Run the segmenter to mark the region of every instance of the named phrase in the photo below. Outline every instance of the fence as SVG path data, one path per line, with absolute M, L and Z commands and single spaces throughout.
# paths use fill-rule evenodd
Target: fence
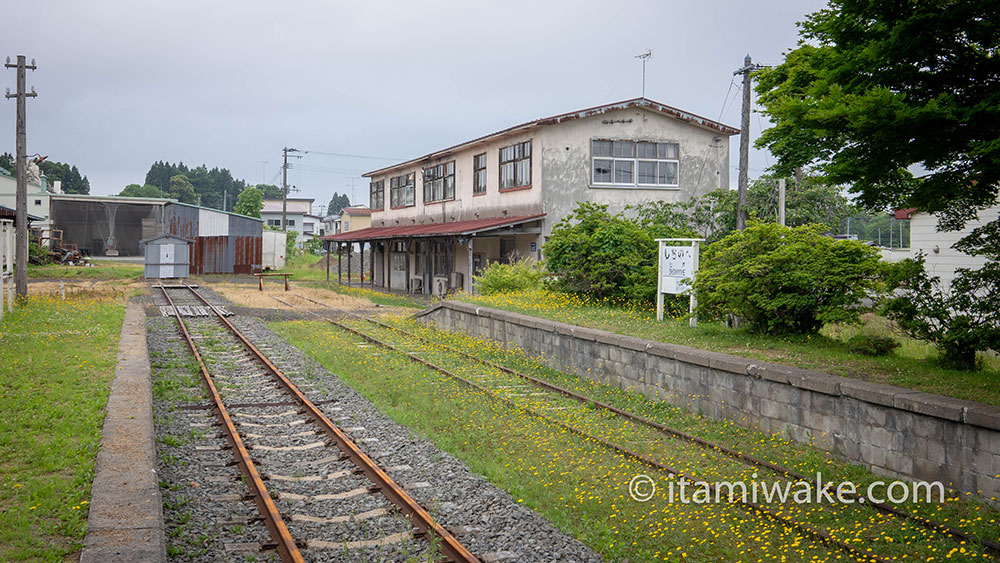
M 0 220 L 0 321 L 3 318 L 5 301 L 6 299 L 6 307 L 9 312 L 13 309 L 14 290 L 13 267 L 13 257 L 15 246 L 15 230 L 12 221 L 6 220 Z

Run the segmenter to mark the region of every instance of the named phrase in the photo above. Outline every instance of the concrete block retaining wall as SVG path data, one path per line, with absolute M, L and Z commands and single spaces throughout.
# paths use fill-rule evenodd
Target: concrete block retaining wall
M 781 433 L 791 439 L 829 450 L 852 462 L 861 463 L 877 474 L 916 480 L 940 481 L 962 491 L 978 493 L 989 499 L 1000 495 L 1000 408 L 987 405 L 681 346 L 651 341 L 453 301 L 444 301 L 417 315 L 417 319 L 445 329 L 491 339 L 541 357 L 550 367 L 646 395 L 716 419 L 726 419 L 770 433 Z

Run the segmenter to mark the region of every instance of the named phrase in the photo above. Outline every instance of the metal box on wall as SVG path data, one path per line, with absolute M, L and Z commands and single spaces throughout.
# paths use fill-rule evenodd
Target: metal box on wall
M 144 277 L 148 279 L 185 278 L 189 276 L 189 246 L 195 240 L 176 235 L 164 234 L 139 241 L 144 245 L 145 260 Z

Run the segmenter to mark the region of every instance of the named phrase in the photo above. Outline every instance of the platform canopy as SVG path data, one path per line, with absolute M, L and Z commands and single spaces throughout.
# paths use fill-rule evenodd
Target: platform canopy
M 322 239 L 337 242 L 353 242 L 392 239 L 452 236 L 467 236 L 504 227 L 510 227 L 538 220 L 545 217 L 544 213 L 538 214 L 508 217 L 501 217 L 437 223 L 430 223 L 367 228 L 354 231 L 321 237 Z

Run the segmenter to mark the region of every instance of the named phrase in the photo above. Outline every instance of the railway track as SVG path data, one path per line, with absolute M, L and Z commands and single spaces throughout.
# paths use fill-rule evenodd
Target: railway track
M 225 312 L 189 286 L 158 286 L 165 306 L 169 308 L 186 343 L 196 361 L 217 422 L 203 425 L 221 429 L 226 446 L 201 446 L 202 450 L 229 450 L 271 539 L 258 547 L 276 550 L 283 561 L 305 561 L 303 553 L 374 548 L 384 549 L 398 544 L 430 554 L 436 551 L 448 561 L 471 562 L 480 561 L 388 475 L 388 471 L 405 471 L 405 467 L 382 468 L 360 448 L 350 434 L 363 433 L 364 428 L 341 428 L 323 412 L 227 318 Z M 340 513 L 329 515 L 327 510 L 309 510 L 325 503 L 335 503 Z M 277 506 L 285 501 L 302 512 L 282 513 Z M 350 526 L 358 527 L 342 539 L 330 536 Z M 209 316 L 185 317 L 180 313 L 185 310 Z M 209 364 L 223 368 L 212 371 Z
M 371 331 L 306 310 L 310 314 L 377 345 L 405 355 L 411 360 L 450 377 L 507 404 L 656 469 L 677 476 L 693 477 L 675 467 L 695 468 L 694 477 L 709 482 L 752 478 L 740 467 L 766 471 L 785 479 L 811 481 L 811 477 L 793 469 L 775 464 L 689 434 L 505 366 L 377 320 L 340 311 L 307 297 L 294 294 L 294 298 L 330 309 L 342 315 L 349 315 L 365 323 Z M 752 502 L 737 503 L 762 516 L 806 534 L 861 561 L 888 561 L 857 544 L 859 538 L 881 529 L 917 524 L 934 540 L 949 541 L 963 547 L 975 547 L 994 559 L 1000 557 L 1000 544 L 928 518 L 882 503 L 869 502 L 865 499 L 847 509 L 842 506 L 825 509 L 816 524 L 804 522 L 806 513 L 786 504 L 777 510 Z M 856 516 L 859 510 L 874 512 L 877 516 L 868 533 L 837 534 L 838 525 Z M 592 415 L 595 410 L 613 414 L 616 424 L 569 424 L 547 415 L 554 410 L 564 410 L 563 420 L 580 420 Z M 616 436 L 621 425 L 630 426 L 628 435 L 639 436 L 638 440 L 623 444 Z M 415 342 L 425 345 L 418 353 L 400 348 Z M 662 456 L 665 450 L 681 452 L 672 456 Z M 276 298 L 288 307 L 297 308 L 292 303 Z M 481 368 L 467 369 L 470 361 Z M 698 450 L 704 462 L 698 463 L 699 455 L 691 449 Z M 705 460 L 704 452 L 715 454 Z M 855 502 L 862 498 L 858 495 L 852 495 Z

